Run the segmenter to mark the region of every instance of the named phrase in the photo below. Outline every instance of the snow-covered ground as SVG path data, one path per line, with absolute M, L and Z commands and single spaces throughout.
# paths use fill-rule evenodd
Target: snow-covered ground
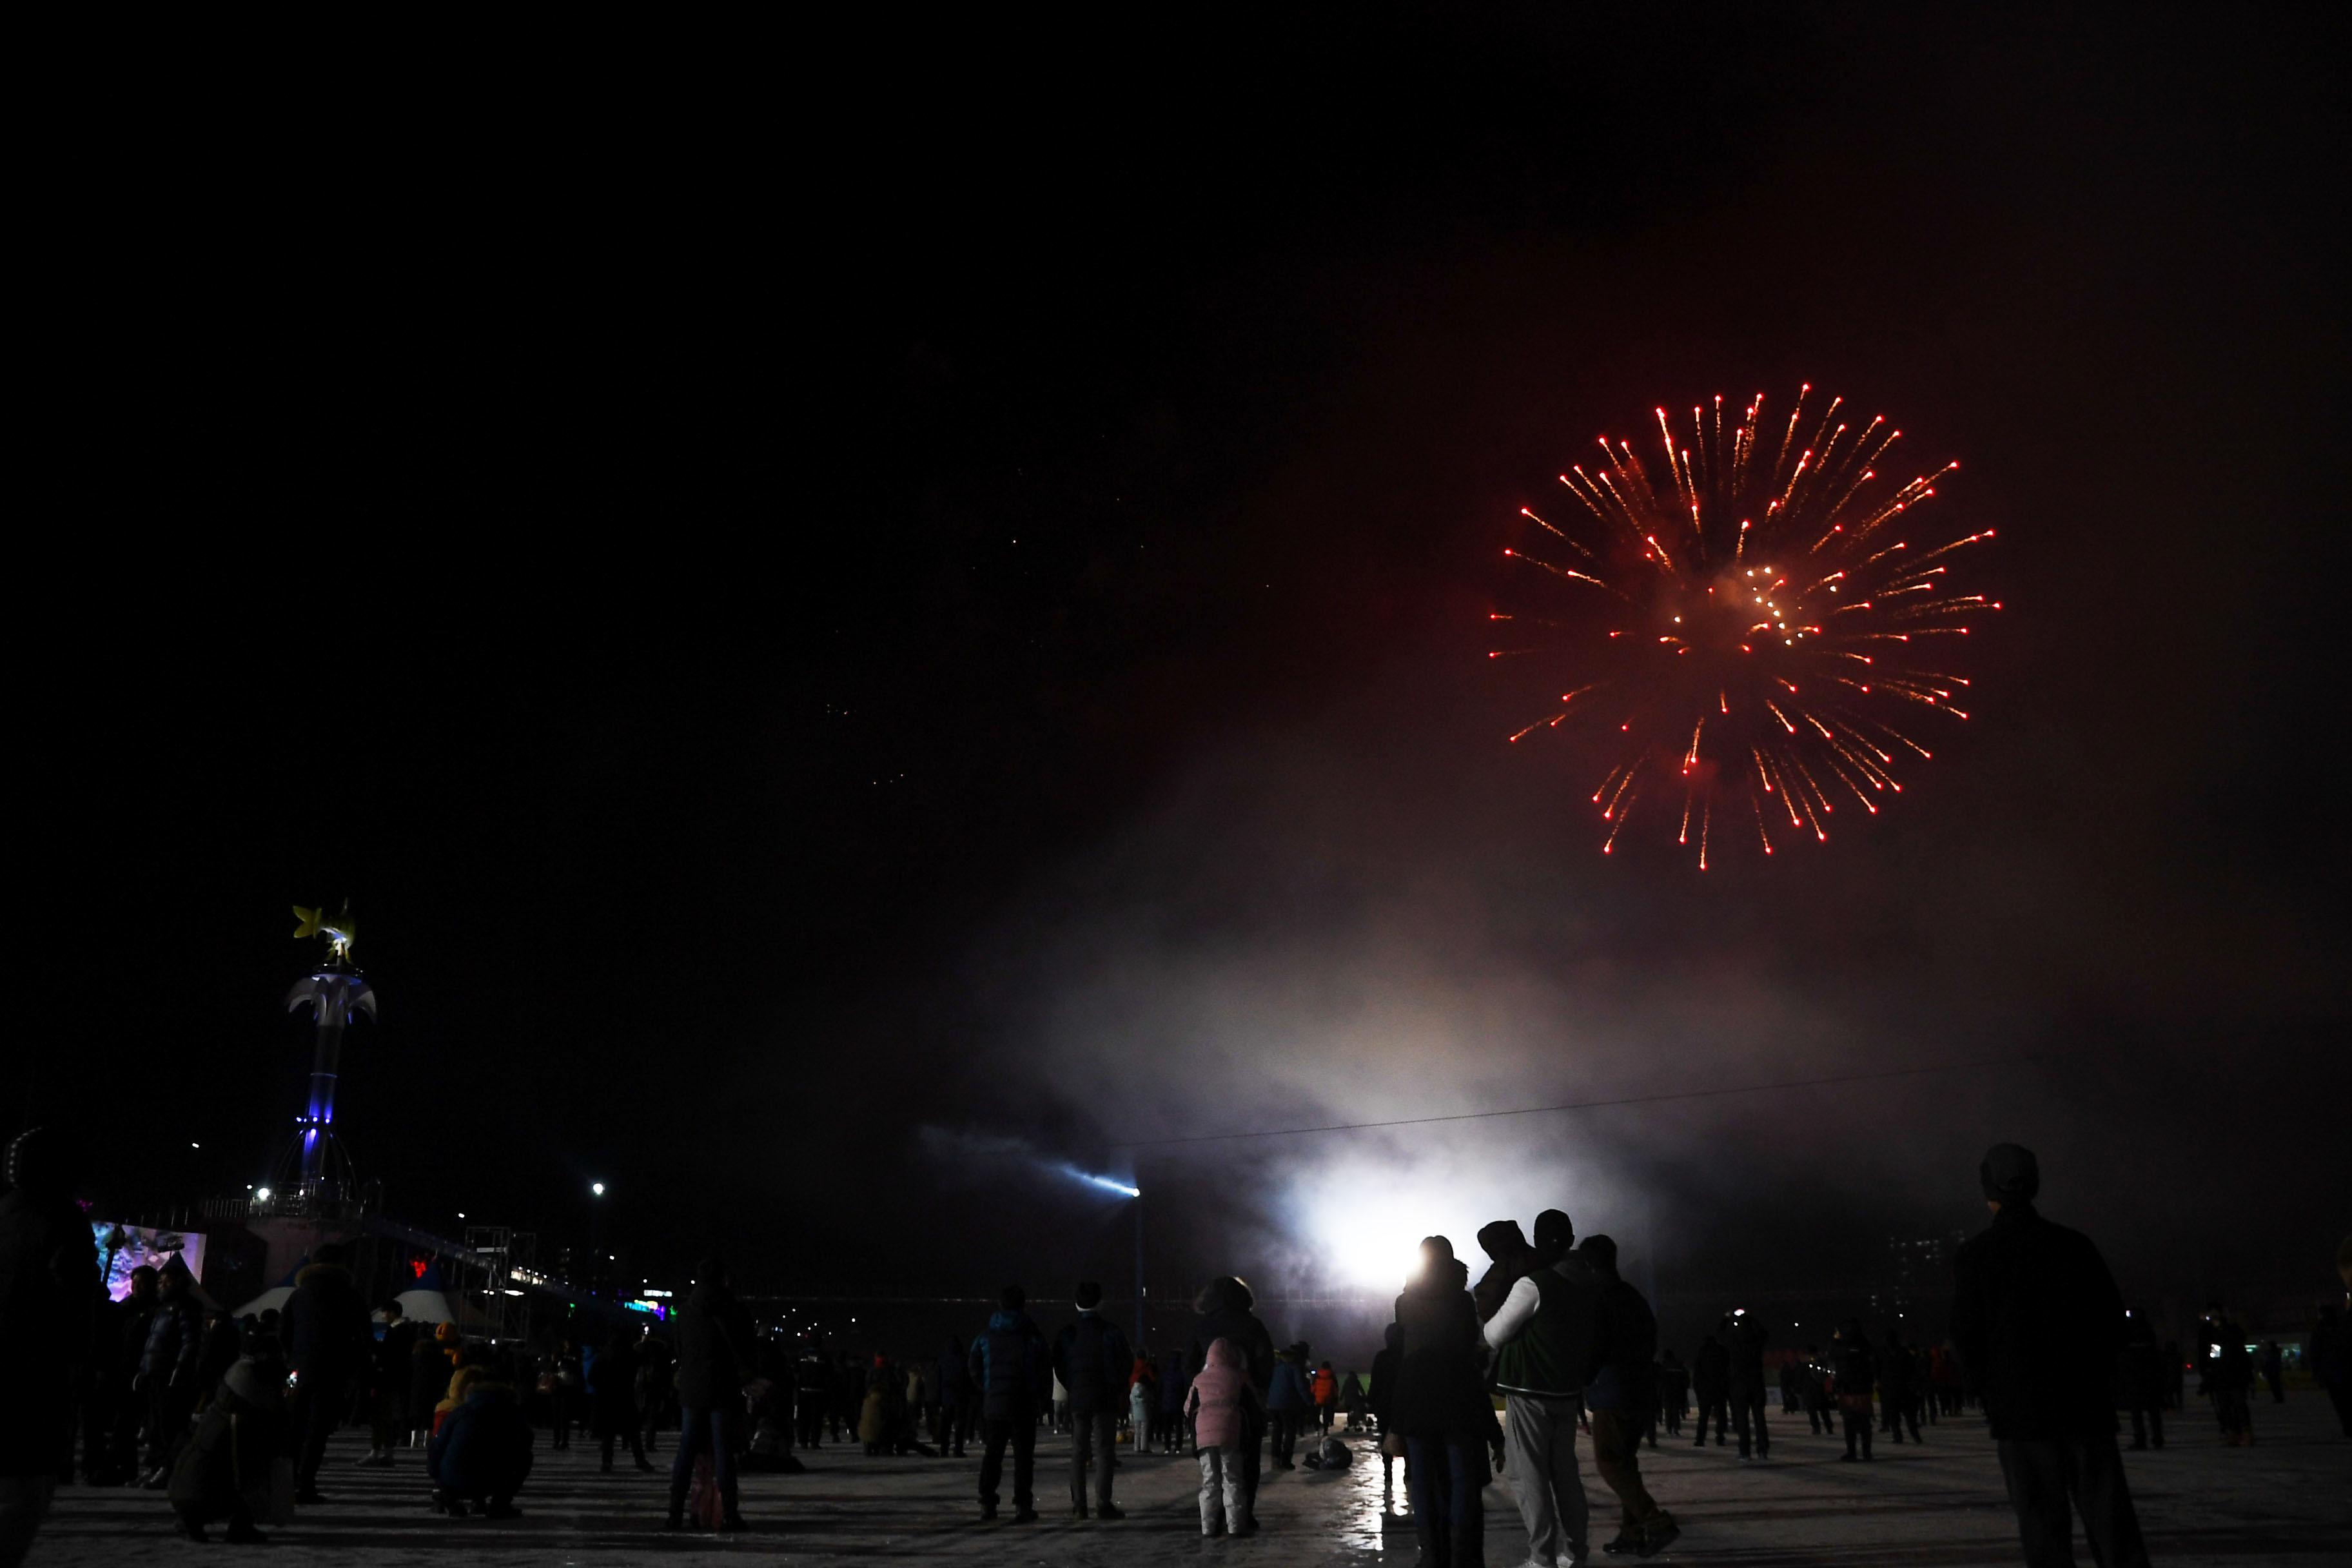
M 419 1456 L 406 1451 L 391 1471 L 355 1467 L 363 1434 L 339 1438 L 320 1482 L 329 1500 L 275 1534 L 268 1563 L 341 1568 L 448 1568 L 457 1564 L 574 1564 L 617 1568 L 719 1557 L 787 1564 L 874 1561 L 918 1563 L 1089 1565 L 1411 1563 L 1414 1533 L 1385 1519 L 1380 1462 L 1367 1453 L 1345 1474 L 1268 1473 L 1255 1540 L 1202 1542 L 1197 1531 L 1194 1461 L 1148 1455 L 1121 1464 L 1118 1491 L 1128 1520 L 1082 1524 L 1069 1518 L 1067 1439 L 1043 1438 L 1038 1456 L 1038 1523 L 979 1523 L 973 1458 L 866 1459 L 853 1445 L 807 1455 L 808 1474 L 747 1477 L 742 1500 L 753 1531 L 734 1537 L 663 1535 L 666 1477 L 598 1472 L 593 1447 L 541 1451 L 517 1521 L 446 1521 L 426 1511 Z M 1772 1459 L 1742 1466 L 1728 1449 L 1669 1440 L 1643 1461 L 1652 1489 L 1685 1531 L 1661 1561 L 1785 1568 L 1813 1564 L 2003 1564 L 2021 1558 L 1990 1445 L 1976 1417 L 1928 1428 L 1925 1446 L 1880 1444 L 1873 1465 L 1838 1463 L 1843 1445 L 1774 1416 Z M 2254 1405 L 2258 1447 L 2224 1450 L 2202 1405 L 2175 1416 L 2167 1450 L 2125 1456 L 2153 1559 L 2161 1565 L 2352 1563 L 2352 1442 L 2340 1437 L 2322 1395 Z M 35 1568 L 243 1559 L 239 1548 L 194 1548 L 173 1538 L 160 1493 L 65 1488 L 28 1562 Z M 1487 1491 L 1487 1563 L 1497 1568 L 1523 1563 L 1527 1544 L 1505 1479 Z M 1583 1450 L 1596 1546 L 1614 1531 L 1615 1510 Z

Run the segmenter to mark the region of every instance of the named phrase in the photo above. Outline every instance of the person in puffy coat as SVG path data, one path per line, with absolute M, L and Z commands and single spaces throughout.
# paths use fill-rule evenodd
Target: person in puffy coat
M 510 1501 L 532 1469 L 534 1436 L 511 1384 L 495 1380 L 479 1369 L 467 1368 L 452 1376 L 452 1407 L 446 1412 L 427 1449 L 427 1470 L 435 1484 L 435 1505 L 455 1518 L 466 1515 L 469 1504 L 478 1506 L 487 1518 L 507 1518 L 519 1513 Z
M 1294 1452 L 1312 1402 L 1304 1365 L 1306 1346 L 1295 1344 L 1277 1352 L 1274 1375 L 1265 1401 L 1269 1419 L 1271 1462 L 1277 1469 L 1296 1469 Z
M 1220 1337 L 1208 1345 L 1205 1366 L 1191 1380 L 1182 1414 L 1193 1426 L 1201 1472 L 1200 1508 L 1202 1536 L 1253 1534 L 1255 1529 L 1250 1492 L 1244 1486 L 1244 1449 L 1265 1417 L 1263 1400 L 1245 1372 L 1241 1355 L 1230 1340 Z
M 1196 1320 L 1191 1351 L 1194 1365 L 1205 1365 L 1206 1347 L 1217 1338 L 1229 1339 L 1244 1370 L 1260 1396 L 1259 1410 L 1273 1378 L 1275 1359 L 1273 1341 L 1265 1322 L 1254 1313 L 1255 1298 L 1246 1282 L 1229 1275 L 1212 1279 L 1195 1300 Z M 1241 1454 L 1244 1513 L 1253 1518 L 1263 1450 L 1262 1426 L 1248 1432 Z
M 226 1521 L 226 1540 L 235 1543 L 265 1543 L 268 1538 L 256 1527 L 255 1510 L 268 1508 L 272 1466 L 290 1454 L 282 1366 L 271 1360 L 247 1358 L 233 1363 L 174 1462 L 166 1494 L 184 1536 L 195 1542 L 206 1542 L 205 1525 L 218 1519 Z
M 1000 1310 L 992 1315 L 983 1332 L 973 1340 L 968 1366 L 982 1404 L 983 1454 L 978 1479 L 983 1521 L 996 1518 L 1006 1447 L 1013 1448 L 1015 1522 L 1034 1521 L 1034 1453 L 1038 1408 L 1049 1377 L 1047 1351 L 1042 1332 L 1024 1310 L 1025 1293 L 1019 1285 L 1008 1285 L 1000 1295 Z

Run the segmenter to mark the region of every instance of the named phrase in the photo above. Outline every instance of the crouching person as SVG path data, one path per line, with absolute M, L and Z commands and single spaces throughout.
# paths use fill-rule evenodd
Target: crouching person
M 167 1497 L 187 1540 L 207 1542 L 206 1524 L 226 1520 L 226 1540 L 239 1543 L 262 1543 L 268 1538 L 257 1528 L 257 1518 L 278 1521 L 279 1503 L 273 1494 L 273 1476 L 281 1469 L 286 1501 L 291 1502 L 292 1469 L 282 1370 L 276 1363 L 247 1358 L 233 1363 L 188 1440 L 180 1448 L 170 1475 Z
M 1201 1472 L 1200 1511 L 1203 1537 L 1252 1535 L 1256 1528 L 1247 1500 L 1244 1445 L 1265 1414 L 1263 1402 L 1242 1364 L 1240 1354 L 1229 1340 L 1220 1337 L 1207 1347 L 1205 1366 L 1192 1380 L 1182 1415 L 1193 1424 Z
M 464 1517 L 471 1504 L 490 1519 L 517 1515 L 511 1500 L 531 1470 L 534 1435 L 510 1385 L 492 1380 L 478 1368 L 464 1368 L 453 1378 L 448 1407 L 427 1447 L 427 1471 L 434 1482 L 434 1506 L 453 1517 Z

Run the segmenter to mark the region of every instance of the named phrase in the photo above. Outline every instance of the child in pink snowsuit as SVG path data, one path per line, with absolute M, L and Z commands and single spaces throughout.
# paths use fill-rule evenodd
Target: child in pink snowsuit
M 1244 1437 L 1254 1426 L 1244 1418 L 1252 1410 L 1263 1415 L 1262 1398 L 1251 1384 L 1235 1349 L 1227 1339 L 1218 1338 L 1207 1348 L 1206 1364 L 1192 1381 L 1183 1413 L 1193 1421 L 1201 1472 L 1200 1504 L 1202 1535 L 1213 1538 L 1223 1531 L 1237 1536 L 1252 1534 L 1256 1526 L 1244 1505 Z

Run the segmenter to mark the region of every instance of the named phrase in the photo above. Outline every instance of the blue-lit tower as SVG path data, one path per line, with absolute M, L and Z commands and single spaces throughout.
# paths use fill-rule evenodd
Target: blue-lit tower
M 330 921 L 321 910 L 295 909 L 301 924 L 295 936 L 323 935 L 329 942 L 329 962 L 295 984 L 285 999 L 289 1013 L 308 1005 L 314 1016 L 315 1048 L 306 1110 L 299 1120 L 296 1142 L 279 1163 L 282 1173 L 269 1205 L 282 1212 L 330 1213 L 356 1200 L 358 1191 L 351 1163 L 334 1133 L 334 1120 L 341 1044 L 347 1023 L 355 1012 L 374 1018 L 377 1004 L 373 991 L 349 959 L 354 931 L 346 901 L 341 916 Z

